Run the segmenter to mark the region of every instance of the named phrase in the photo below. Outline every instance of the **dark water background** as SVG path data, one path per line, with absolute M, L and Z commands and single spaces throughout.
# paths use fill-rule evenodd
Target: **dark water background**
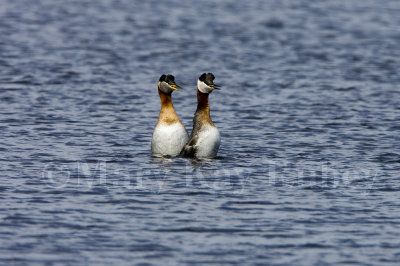
M 90 264 L 146 264 L 173 265 L 177 264 L 298 265 L 326 264 L 400 265 L 400 1 L 358 0 L 336 1 L 260 1 L 128 1 L 59 1 L 1 0 L 0 6 L 0 262 L 5 265 L 30 263 Z M 197 77 L 205 71 L 214 73 L 223 90 L 211 94 L 212 118 L 221 132 L 222 141 L 218 159 L 198 162 L 181 158 L 167 159 L 152 158 L 150 152 L 151 135 L 160 110 L 156 84 L 161 73 L 173 73 L 186 90 L 174 95 L 174 104 L 181 119 L 189 131 L 196 104 L 195 85 Z

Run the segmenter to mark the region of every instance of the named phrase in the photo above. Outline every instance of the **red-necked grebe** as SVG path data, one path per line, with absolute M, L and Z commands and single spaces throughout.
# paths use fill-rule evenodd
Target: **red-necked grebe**
M 174 156 L 178 155 L 184 146 L 188 139 L 188 134 L 185 128 L 179 119 L 172 103 L 171 96 L 173 91 L 182 89 L 175 83 L 175 79 L 173 75 L 163 75 L 160 78 L 158 84 L 158 91 L 161 102 L 161 109 L 158 121 L 153 133 L 151 145 L 152 154 L 155 156 L 161 156 L 165 155 Z
M 215 78 L 212 73 L 203 73 L 199 78 L 197 82 L 197 98 L 198 102 L 197 109 L 194 115 L 193 122 L 193 129 L 188 141 L 181 151 L 182 156 L 198 158 L 212 158 L 216 157 L 220 144 L 220 135 L 218 130 L 211 119 L 210 114 L 210 107 L 208 98 L 210 93 L 215 89 L 220 89 L 212 82 Z

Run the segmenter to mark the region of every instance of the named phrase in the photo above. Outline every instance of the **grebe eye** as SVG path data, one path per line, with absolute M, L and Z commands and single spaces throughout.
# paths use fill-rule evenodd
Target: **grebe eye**
M 165 81 L 169 83 L 174 82 L 175 79 L 173 75 L 168 74 L 166 77 Z

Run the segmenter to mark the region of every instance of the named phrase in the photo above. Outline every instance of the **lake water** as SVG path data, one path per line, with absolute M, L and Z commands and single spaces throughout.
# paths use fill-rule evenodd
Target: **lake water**
M 301 265 L 358 264 L 365 265 L 400 264 L 400 254 L 400 2 L 396 0 L 340 1 L 260 1 L 156 1 L 102 0 L 96 1 L 2 0 L 0 9 L 0 264 L 21 264 L 194 265 L 257 265 Z M 212 118 L 220 132 L 222 140 L 218 159 L 195 161 L 183 158 L 152 158 L 150 150 L 151 135 L 157 120 L 160 106 L 156 83 L 162 73 L 171 73 L 186 91 L 173 93 L 174 106 L 189 132 L 196 107 L 196 80 L 202 72 L 213 72 L 222 89 L 210 95 Z

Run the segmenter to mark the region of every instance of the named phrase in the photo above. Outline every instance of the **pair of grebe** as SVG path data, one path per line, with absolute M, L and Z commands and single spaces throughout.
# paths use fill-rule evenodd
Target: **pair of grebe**
M 158 91 L 161 102 L 161 110 L 159 116 L 158 122 L 153 133 L 151 147 L 153 156 L 165 156 L 163 155 L 175 156 L 180 155 L 185 157 L 200 158 L 212 158 L 216 157 L 220 144 L 220 135 L 218 130 L 212 121 L 210 115 L 210 107 L 208 98 L 210 93 L 215 89 L 220 89 L 212 82 L 215 78 L 212 73 L 203 73 L 199 78 L 197 82 L 197 109 L 194 115 L 193 122 L 193 129 L 189 137 L 184 126 L 179 119 L 173 106 L 171 99 L 172 91 L 181 89 L 175 82 L 174 76 L 170 75 L 162 75 L 159 80 L 158 85 Z

